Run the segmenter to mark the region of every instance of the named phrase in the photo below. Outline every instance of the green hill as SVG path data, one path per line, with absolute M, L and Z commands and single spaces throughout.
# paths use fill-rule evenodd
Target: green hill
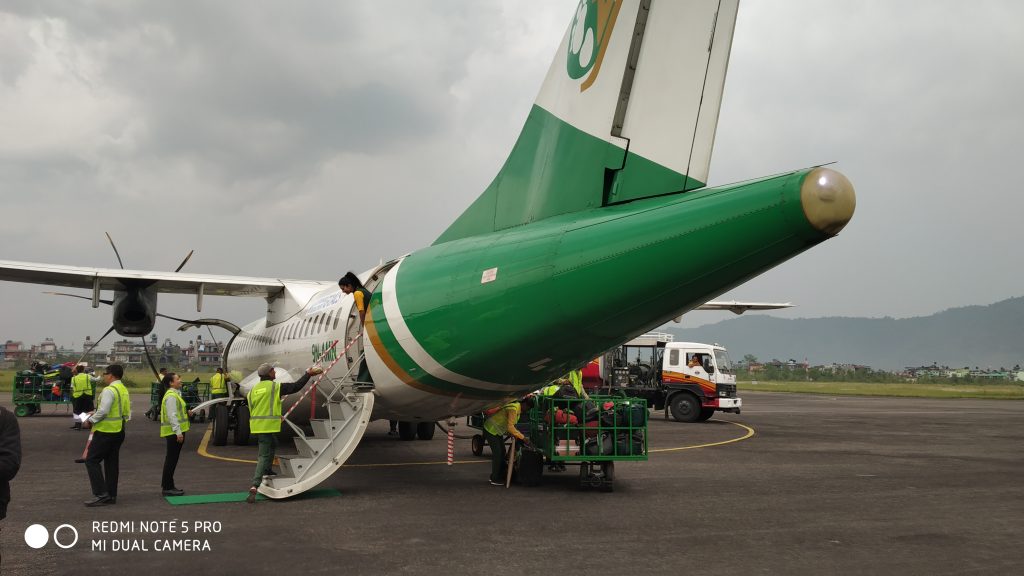
M 1024 297 L 1017 297 L 986 306 L 972 306 L 950 309 L 930 316 L 901 319 L 834 317 L 802 319 L 784 319 L 756 313 L 692 329 L 663 328 L 675 335 L 677 340 L 720 343 L 728 348 L 734 360 L 742 359 L 744 355 L 751 354 L 764 361 L 776 358 L 782 360 L 806 358 L 811 364 L 848 363 L 867 365 L 877 369 L 892 370 L 935 363 L 952 367 L 1008 368 L 1024 362 Z

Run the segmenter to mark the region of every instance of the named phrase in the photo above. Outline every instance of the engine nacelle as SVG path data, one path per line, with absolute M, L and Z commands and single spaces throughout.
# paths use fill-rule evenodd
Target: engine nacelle
M 125 291 L 115 291 L 112 305 L 113 309 L 113 316 L 112 323 L 118 334 L 127 337 L 143 337 L 150 333 L 154 328 L 157 309 L 157 294 L 156 289 L 148 286 L 127 286 Z

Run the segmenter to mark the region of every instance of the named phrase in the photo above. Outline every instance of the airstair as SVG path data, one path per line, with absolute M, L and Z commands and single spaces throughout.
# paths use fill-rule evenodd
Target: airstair
M 269 498 L 278 499 L 295 496 L 313 488 L 329 477 L 343 465 L 358 445 L 369 422 L 374 402 L 374 394 L 365 388 L 365 383 L 357 382 L 353 373 L 364 359 L 361 354 L 355 362 L 350 362 L 348 371 L 341 378 L 333 378 L 328 375 L 336 362 L 347 354 L 342 353 L 326 370 L 319 380 L 307 389 L 306 393 L 318 389 L 320 393 L 317 402 L 326 409 L 326 418 L 310 419 L 311 435 L 288 419 L 291 410 L 281 418 L 295 433 L 294 441 L 297 451 L 295 455 L 278 455 L 280 470 L 277 475 L 265 477 L 258 491 Z

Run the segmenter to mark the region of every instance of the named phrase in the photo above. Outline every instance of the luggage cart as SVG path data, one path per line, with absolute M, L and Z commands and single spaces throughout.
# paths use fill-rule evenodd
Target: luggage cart
M 647 461 L 647 423 L 649 414 L 646 400 L 621 396 L 593 396 L 589 399 L 544 397 L 538 398 L 528 417 L 529 437 L 535 450 L 522 451 L 518 465 L 520 482 L 526 485 L 540 485 L 545 464 L 579 465 L 579 488 L 597 488 L 608 493 L 614 490 L 614 464 L 618 461 Z
M 14 413 L 21 418 L 41 412 L 41 406 L 45 404 L 71 406 L 72 402 L 72 393 L 70 385 L 65 384 L 61 381 L 58 371 L 45 374 L 29 371 L 22 371 L 15 374 L 12 387 L 12 402 L 15 407 Z
M 201 382 L 197 380 L 192 382 L 182 382 L 181 393 L 182 398 L 185 402 L 187 410 L 191 410 L 196 406 L 208 400 L 210 396 L 210 384 Z M 159 421 L 160 417 L 160 402 L 162 401 L 161 386 L 159 382 L 153 382 L 151 385 L 151 393 L 150 408 L 146 413 L 146 417 L 154 421 Z M 189 418 L 191 422 L 205 422 L 208 418 L 205 410 L 199 413 L 191 415 Z

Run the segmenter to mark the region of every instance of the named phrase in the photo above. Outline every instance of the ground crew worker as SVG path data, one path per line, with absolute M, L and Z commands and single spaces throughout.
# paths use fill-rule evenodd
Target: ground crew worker
M 161 383 L 166 390 L 160 405 L 160 436 L 166 439 L 166 450 L 161 483 L 163 496 L 178 496 L 183 495 L 184 491 L 176 487 L 174 480 L 174 474 L 184 442 L 184 433 L 188 431 L 190 426 L 189 414 L 185 402 L 180 393 L 182 383 L 179 375 L 171 372 L 162 379 Z
M 582 371 L 577 369 L 569 372 L 567 376 L 578 396 L 582 398 L 589 399 L 589 396 L 583 388 L 582 383 Z
M 264 475 L 272 473 L 271 468 L 275 455 L 277 444 L 277 434 L 281 431 L 282 408 L 281 397 L 301 390 L 312 376 L 323 372 L 321 367 L 309 367 L 300 379 L 293 383 L 275 383 L 276 371 L 272 365 L 264 363 L 258 367 L 257 373 L 261 380 L 249 390 L 247 397 L 250 414 L 250 432 L 257 436 L 259 447 L 258 462 L 246 502 L 255 504 L 258 487 L 262 484 Z
M 363 326 L 372 294 L 369 290 L 365 288 L 361 282 L 355 274 L 349 271 L 338 281 L 339 289 L 346 295 L 351 294 L 359 314 L 360 322 L 360 326 Z M 374 385 L 365 360 L 361 362 L 357 375 L 356 382 L 357 389 L 364 390 L 368 390 L 373 389 Z
M 487 418 L 483 425 L 483 437 L 491 449 L 492 465 L 489 484 L 497 486 L 505 486 L 502 475 L 502 468 L 505 461 L 504 443 L 503 438 L 506 433 L 528 445 L 529 441 L 516 427 L 523 409 L 528 410 L 533 407 L 533 396 L 528 396 L 521 400 L 507 403 L 498 411 Z
M 211 376 L 210 385 L 210 391 L 211 399 L 224 398 L 228 397 L 228 391 L 226 381 L 230 380 L 230 376 L 225 376 L 223 368 L 218 367 L 215 374 Z
M 100 394 L 99 407 L 84 424 L 86 428 L 92 427 L 94 432 L 92 440 L 89 446 L 85 463 L 88 472 L 94 498 L 84 504 L 90 507 L 116 504 L 119 467 L 119 450 L 125 438 L 126 423 L 131 417 L 131 407 L 129 393 L 121 381 L 123 374 L 123 367 L 118 364 L 110 364 L 104 372 L 102 378 L 107 385 Z M 100 470 L 100 462 L 104 463 L 104 470 Z
M 85 372 L 85 367 L 81 365 L 77 365 L 75 370 L 76 374 L 72 378 L 72 400 L 74 423 L 70 429 L 81 430 L 82 426 L 81 414 L 91 412 L 95 410 L 93 399 L 94 397 L 94 382 L 99 382 L 101 379 Z

